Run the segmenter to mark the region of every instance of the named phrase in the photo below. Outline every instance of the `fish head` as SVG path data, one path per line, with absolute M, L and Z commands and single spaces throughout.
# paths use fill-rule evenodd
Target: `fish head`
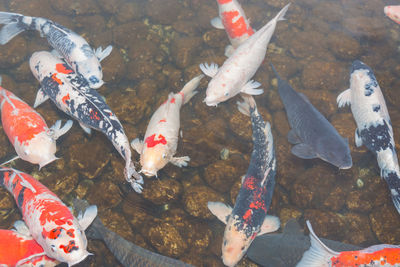
M 49 128 L 47 131 L 44 131 L 36 135 L 31 139 L 27 141 L 20 143 L 17 139 L 14 145 L 17 153 L 20 158 L 33 164 L 39 164 L 41 168 L 55 160 L 58 159 L 55 155 L 56 149 L 56 144 L 55 140 L 51 137 Z
M 155 146 L 150 148 L 145 148 L 140 158 L 140 161 L 142 168 L 140 172 L 144 174 L 149 177 L 156 176 L 157 176 L 157 174 L 158 170 L 162 169 L 169 161 L 169 157 L 167 152 L 167 148 L 165 145 L 159 144 Z
M 53 223 L 53 227 L 46 227 L 50 230 L 45 232 L 46 234 L 41 233 L 45 238 L 45 244 L 46 245 L 42 246 L 46 253 L 46 255 L 59 261 L 67 263 L 69 267 L 70 266 L 77 264 L 82 261 L 88 256 L 92 254 L 87 251 L 87 240 L 83 230 L 80 229 L 79 224 L 75 218 L 74 218 L 73 222 L 69 221 L 62 225 L 57 225 Z
M 217 106 L 218 104 L 227 100 L 233 96 L 231 92 L 230 85 L 232 84 L 222 81 L 221 83 L 218 79 L 216 80 L 211 80 L 208 85 L 208 87 L 206 91 L 206 97 L 203 102 L 204 102 L 209 106 Z
M 241 225 L 234 216 L 230 216 L 226 225 L 223 239 L 222 248 L 222 257 L 223 263 L 227 266 L 235 266 L 241 259 L 245 254 L 250 245 L 255 238 L 256 234 L 248 236 L 244 230 L 239 230 L 237 225 Z
M 29 62 L 30 68 L 32 73 L 38 81 L 42 81 L 44 77 L 48 76 L 50 73 L 54 73 L 56 72 L 55 68 L 56 64 L 60 63 L 64 63 L 62 60 L 51 53 L 47 51 L 37 51 L 39 52 L 34 52 L 30 58 Z
M 76 63 L 76 72 L 83 76 L 84 78 L 88 83 L 91 88 L 96 89 L 100 87 L 104 84 L 103 77 L 102 68 L 99 61 L 97 57 L 93 56 L 84 61 Z
M 320 144 L 321 149 L 318 149 L 318 157 L 327 162 L 332 164 L 340 169 L 347 169 L 351 168 L 352 164 L 352 160 L 350 150 L 348 145 L 348 141 L 346 140 L 341 144 L 337 144 L 336 142 L 332 142 L 332 139 L 328 138 L 323 138 L 318 142 L 317 146 Z
M 374 93 L 374 92 L 379 86 L 375 76 L 371 68 L 367 65 L 359 60 L 355 60 L 352 64 L 350 71 L 350 87 L 353 92 L 358 98 L 363 97 L 367 97 Z

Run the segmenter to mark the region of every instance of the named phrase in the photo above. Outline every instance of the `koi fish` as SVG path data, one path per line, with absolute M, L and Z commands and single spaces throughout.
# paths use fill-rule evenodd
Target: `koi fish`
M 398 6 L 385 6 L 384 9 L 384 14 L 395 22 L 399 24 L 400 24 L 400 5 L 396 5 Z
M 55 155 L 56 149 L 56 140 L 68 131 L 72 126 L 72 122 L 70 119 L 61 129 L 61 120 L 57 121 L 54 126 L 49 129 L 45 121 L 39 113 L 38 113 L 27 104 L 12 93 L 4 88 L 0 87 L 0 104 L 2 123 L 4 129 L 10 141 L 13 145 L 19 158 L 27 161 L 33 164 L 39 164 L 39 169 L 57 159 Z
M 357 251 L 353 251 L 337 252 L 330 249 L 316 236 L 309 221 L 306 221 L 310 233 L 311 247 L 307 252 L 305 252 L 301 260 L 297 265 L 297 267 L 308 267 L 349 266 L 362 266 L 366 267 L 373 266 L 400 266 L 400 246 L 396 245 L 390 245 L 386 244 L 376 245 Z
M 56 105 L 61 110 L 78 121 L 85 132 L 91 134 L 91 128 L 100 131 L 105 134 L 126 162 L 124 174 L 126 179 L 131 185 L 136 192 L 140 193 L 142 189 L 143 178 L 136 172 L 134 165 L 131 159 L 131 152 L 128 139 L 119 120 L 97 91 L 89 87 L 82 78 L 78 75 L 61 59 L 46 51 L 42 51 L 33 53 L 30 59 L 30 67 L 33 74 L 41 84 L 41 89 L 37 92 L 34 108 L 50 98 Z
M 30 233 L 34 239 L 43 249 L 46 255 L 61 262 L 66 262 L 70 266 L 74 265 L 84 260 L 90 253 L 86 250 L 87 244 L 87 240 L 84 231 L 90 224 L 97 215 L 97 207 L 92 205 L 82 217 L 75 218 L 67 206 L 51 191 L 31 176 L 25 173 L 9 168 L 0 168 L 0 185 L 4 187 L 13 195 L 17 205 L 21 212 L 26 225 L 21 222 L 22 226 L 26 228 L 26 233 Z
M 391 194 L 392 200 L 398 212 L 400 213 L 400 173 L 398 160 L 394 142 L 392 125 L 383 95 L 379 85 L 371 68 L 359 60 L 353 62 L 350 72 L 350 88 L 341 93 L 337 98 L 338 107 L 342 107 L 348 104 L 351 106 L 352 113 L 357 125 L 355 132 L 355 143 L 358 148 L 364 144 L 368 149 L 376 155 L 381 177 L 387 182 Z
M 0 44 L 5 44 L 21 32 L 27 30 L 35 30 L 39 31 L 42 37 L 46 37 L 50 45 L 62 56 L 75 72 L 80 74 L 86 80 L 90 87 L 96 89 L 103 85 L 103 74 L 100 62 L 110 54 L 112 50 L 112 46 L 108 46 L 104 51 L 101 47 L 94 51 L 89 45 L 84 38 L 72 31 L 50 20 L 45 18 L 25 16 L 21 14 L 5 12 L 0 12 L 0 24 L 7 24 L 0 30 Z
M 294 219 L 290 219 L 285 226 L 282 233 L 271 233 L 256 237 L 249 248 L 246 256 L 258 264 L 265 267 L 295 267 L 296 265 L 301 259 L 304 253 L 309 249 L 311 244 L 309 236 L 305 236 L 298 222 Z M 334 249 L 339 251 L 360 250 L 361 247 L 321 238 L 323 242 Z
M 219 17 L 213 18 L 211 21 L 212 26 L 218 29 L 225 29 L 225 30 L 232 45 L 226 47 L 225 52 L 225 56 L 229 57 L 237 47 L 250 37 L 254 32 L 241 6 L 237 0 L 217 0 L 219 11 Z
M 279 218 L 267 215 L 267 211 L 270 205 L 275 184 L 276 160 L 274 150 L 273 139 L 270 124 L 264 122 L 257 109 L 256 104 L 252 96 L 248 96 L 242 95 L 244 102 L 238 103 L 238 109 L 243 113 L 251 117 L 254 145 L 249 167 L 246 174 L 242 180 L 242 184 L 233 209 L 225 204 L 218 202 L 208 202 L 208 208 L 217 218 L 226 224 L 223 240 L 222 249 L 222 258 L 225 265 L 230 266 L 235 266 L 243 256 L 256 236 L 275 231 L 280 227 Z
M 44 251 L 42 247 L 30 236 L 29 232 L 25 233 L 25 228 L 20 229 L 21 222 L 23 226 L 23 222 L 18 221 L 14 224 L 15 230 L 4 230 L 0 229 L 0 266 L 9 266 L 44 267 L 50 267 L 55 266 L 59 263 L 57 261 L 44 255 Z
M 138 246 L 126 240 L 114 232 L 105 227 L 100 219 L 97 216 L 86 231 L 86 237 L 93 239 L 98 239 L 103 241 L 116 258 L 122 265 L 127 267 L 132 266 L 137 266 L 166 267 L 193 267 L 193 265 L 187 264 L 181 261 L 161 255 Z M 87 201 L 78 199 L 74 199 L 73 203 L 75 213 L 81 213 L 85 211 L 89 205 Z
M 167 100 L 158 108 L 152 116 L 148 125 L 143 142 L 137 138 L 132 141 L 131 145 L 140 155 L 140 162 L 142 167 L 141 172 L 150 177 L 156 175 L 157 177 L 157 172 L 161 169 L 169 162 L 179 167 L 187 166 L 187 162 L 191 159 L 187 156 L 181 157 L 174 157 L 178 143 L 178 137 L 180 125 L 180 112 L 181 106 L 189 101 L 197 92 L 195 91 L 204 75 L 199 75 L 188 82 L 178 94 L 170 93 Z
M 225 61 L 220 69 L 214 62 L 210 65 L 203 63 L 199 65 L 204 74 L 212 78 L 208 84 L 204 101 L 209 106 L 217 106 L 217 104 L 225 101 L 233 97 L 239 93 L 245 93 L 251 95 L 258 95 L 263 93 L 263 89 L 257 88 L 262 84 L 251 79 L 259 68 L 265 57 L 268 45 L 278 21 L 283 20 L 288 8 L 290 4 L 288 4 L 269 22 L 245 41 L 237 47 L 230 57 Z
M 287 82 L 282 80 L 271 63 L 271 66 L 278 80 L 278 92 L 285 108 L 291 129 L 287 136 L 289 143 L 294 145 L 291 150 L 291 153 L 300 158 L 307 159 L 319 158 L 341 169 L 349 169 L 352 165 L 352 160 L 348 140 L 342 137 L 332 125 L 311 103 L 305 95 L 297 92 Z

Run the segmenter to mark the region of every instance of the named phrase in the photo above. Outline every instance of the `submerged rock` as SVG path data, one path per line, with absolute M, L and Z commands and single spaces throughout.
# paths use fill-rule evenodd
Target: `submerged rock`
M 207 207 L 207 203 L 210 201 L 219 201 L 224 202 L 223 197 L 216 192 L 210 188 L 206 186 L 192 186 L 185 191 L 183 198 L 183 203 L 186 211 L 192 216 L 201 218 L 206 219 L 212 218 L 214 217 Z

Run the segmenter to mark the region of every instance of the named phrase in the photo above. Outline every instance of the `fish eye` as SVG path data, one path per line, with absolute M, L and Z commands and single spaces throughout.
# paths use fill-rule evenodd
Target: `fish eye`
M 229 96 L 229 92 L 227 92 L 223 95 L 228 96 Z
M 162 154 L 162 158 L 165 159 L 166 158 L 166 154 Z
M 102 70 L 101 66 L 99 66 L 98 69 L 100 72 Z
M 54 253 L 55 251 L 55 245 L 51 245 L 51 249 Z

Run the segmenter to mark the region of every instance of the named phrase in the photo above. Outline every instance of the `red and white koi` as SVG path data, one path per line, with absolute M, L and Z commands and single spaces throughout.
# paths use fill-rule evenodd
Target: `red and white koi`
M 5 44 L 13 38 L 13 37 L 26 30 L 35 30 L 39 31 L 42 37 L 46 37 L 50 45 L 65 59 L 75 72 L 79 73 L 84 78 L 91 88 L 96 89 L 103 85 L 103 74 L 100 62 L 112 52 L 112 46 L 108 46 L 104 51 L 100 47 L 94 51 L 89 45 L 84 38 L 69 29 L 50 20 L 45 18 L 25 16 L 21 14 L 5 12 L 0 12 L 0 24 L 7 24 L 0 30 L 0 44 Z
M 141 141 L 137 138 L 132 141 L 131 145 L 140 155 L 140 162 L 142 167 L 141 172 L 150 177 L 158 174 L 157 171 L 161 169 L 169 162 L 179 167 L 187 166 L 187 162 L 191 159 L 187 156 L 181 157 L 174 157 L 177 148 L 180 123 L 180 112 L 181 106 L 189 101 L 197 92 L 195 91 L 204 75 L 199 75 L 188 82 L 178 94 L 170 93 L 167 100 L 157 109 L 151 118 L 145 134 L 144 141 Z
M 200 69 L 208 76 L 212 78 L 208 85 L 204 102 L 209 106 L 215 106 L 219 103 L 223 102 L 233 97 L 239 93 L 244 93 L 252 95 L 258 95 L 263 93 L 263 89 L 258 88 L 261 84 L 255 81 L 250 80 L 254 75 L 264 60 L 269 42 L 274 32 L 277 22 L 284 19 L 284 17 L 290 4 L 288 4 L 269 22 L 258 31 L 249 37 L 248 39 L 238 46 L 232 54 L 219 69 L 216 64 L 200 64 Z
M 97 206 L 91 206 L 82 217 L 75 218 L 67 206 L 51 191 L 31 176 L 25 173 L 9 168 L 0 168 L 0 185 L 4 187 L 13 195 L 17 205 L 21 212 L 27 228 L 32 236 L 43 249 L 46 255 L 61 262 L 66 262 L 70 266 L 78 263 L 85 259 L 90 254 L 87 250 L 87 240 L 84 231 L 87 228 L 97 215 Z
M 256 104 L 252 96 L 242 95 L 244 102 L 238 103 L 238 109 L 243 113 L 251 117 L 254 145 L 249 167 L 246 174 L 242 180 L 242 185 L 238 195 L 233 209 L 225 204 L 218 202 L 208 202 L 208 208 L 217 218 L 226 224 L 222 247 L 222 258 L 225 265 L 230 266 L 235 266 L 244 255 L 256 236 L 275 231 L 280 228 L 279 218 L 267 214 L 271 201 L 275 184 L 276 162 L 273 140 L 270 124 L 265 122 L 257 110 Z
M 24 225 L 22 221 L 17 221 L 14 226 L 17 230 L 0 230 L 0 266 L 9 266 L 44 267 L 49 267 L 56 266 L 59 262 L 55 260 L 46 256 L 42 247 L 34 240 L 30 234 L 25 232 L 26 227 L 22 227 L 22 229 L 19 228 L 20 222 Z
M 125 178 L 131 185 L 135 191 L 140 193 L 142 189 L 143 178 L 136 171 L 133 163 L 131 159 L 131 152 L 129 142 L 122 125 L 111 109 L 105 102 L 101 95 L 95 90 L 89 87 L 85 81 L 78 75 L 61 59 L 49 52 L 43 51 L 33 53 L 30 59 L 30 66 L 33 74 L 41 84 L 41 89 L 39 89 L 35 102 L 35 107 L 50 98 L 55 103 L 58 108 L 78 121 L 85 132 L 91 134 L 91 128 L 98 130 L 105 134 L 120 154 L 125 159 L 125 168 L 124 172 Z
M 357 251 L 349 251 L 337 252 L 330 249 L 316 236 L 309 221 L 306 221 L 310 234 L 311 246 L 309 250 L 305 252 L 301 260 L 296 266 L 300 267 L 357 267 L 362 266 L 366 267 L 379 266 L 383 266 L 387 267 L 392 266 L 400 266 L 400 246 L 396 245 L 390 245 L 386 244 L 376 245 Z
M 250 23 L 245 14 L 241 6 L 237 0 L 217 0 L 219 11 L 219 17 L 213 18 L 210 23 L 216 28 L 221 29 L 225 29 L 232 46 L 228 46 L 225 51 L 228 57 L 233 51 L 235 49 L 252 35 L 254 31 L 250 25 Z
M 61 129 L 61 120 L 58 120 L 53 127 L 49 129 L 45 121 L 39 113 L 38 113 L 26 103 L 9 91 L 1 87 L 0 88 L 0 103 L 2 123 L 4 129 L 10 141 L 13 145 L 19 158 L 35 164 L 39 164 L 39 169 L 57 159 L 55 155 L 56 149 L 56 141 L 59 137 L 67 132 L 72 126 L 72 122 L 70 119 Z
M 395 5 L 397 6 L 392 5 L 394 6 L 385 6 L 384 9 L 384 14 L 394 21 L 395 22 L 399 24 L 400 24 L 400 5 Z

